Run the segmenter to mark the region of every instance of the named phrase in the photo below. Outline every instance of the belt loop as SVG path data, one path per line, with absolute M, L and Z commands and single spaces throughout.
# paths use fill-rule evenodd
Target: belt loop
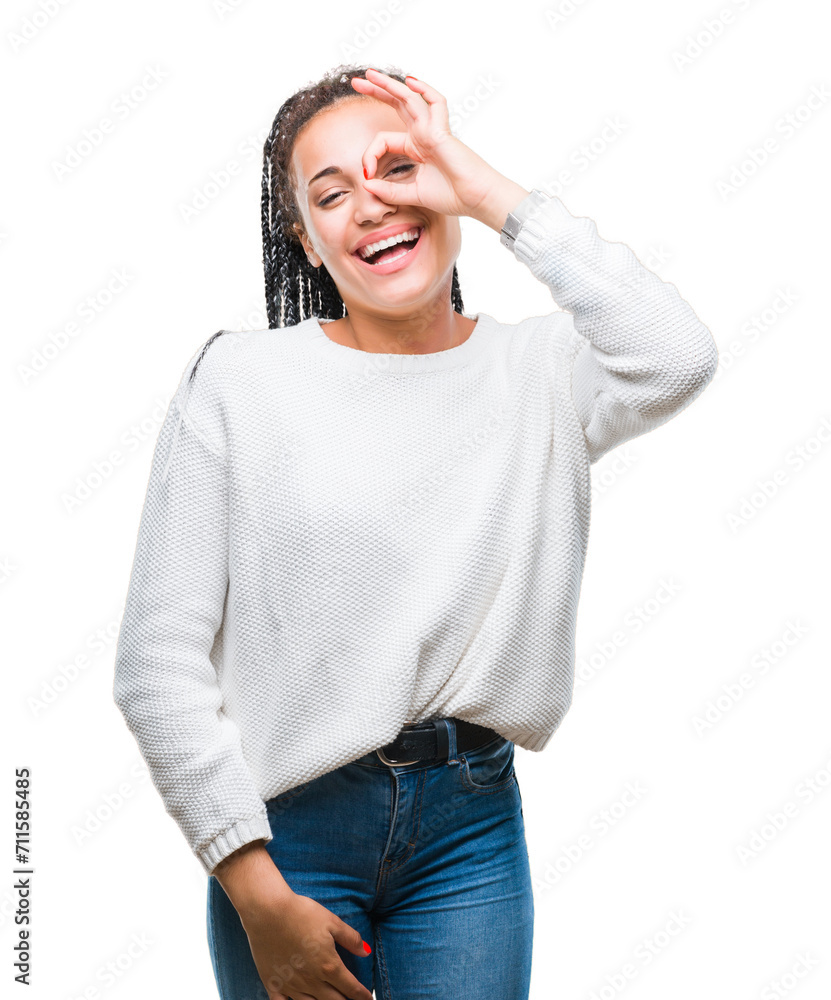
M 435 721 L 438 757 L 441 758 L 446 752 L 448 763 L 457 761 L 457 753 L 456 732 L 455 723 L 453 718 L 440 718 Z

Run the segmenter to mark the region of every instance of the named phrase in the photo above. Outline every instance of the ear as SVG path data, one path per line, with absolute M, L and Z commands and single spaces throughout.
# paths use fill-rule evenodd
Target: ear
M 309 260 L 313 267 L 318 268 L 322 263 L 322 259 L 316 254 L 310 241 L 307 235 L 297 223 L 293 223 L 293 227 L 299 238 Z

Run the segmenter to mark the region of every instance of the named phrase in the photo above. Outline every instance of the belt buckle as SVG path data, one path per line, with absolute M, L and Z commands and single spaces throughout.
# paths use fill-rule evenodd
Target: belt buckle
M 390 766 L 405 766 L 417 762 L 421 759 L 419 758 L 409 761 L 394 761 L 389 759 L 383 752 L 383 748 L 377 748 L 376 753 L 381 761 Z M 412 720 L 405 720 L 405 725 L 410 724 L 414 724 Z

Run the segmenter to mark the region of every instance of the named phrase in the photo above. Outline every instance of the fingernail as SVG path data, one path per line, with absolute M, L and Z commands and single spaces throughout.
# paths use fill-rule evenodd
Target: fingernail
M 368 179 L 368 174 L 366 169 L 364 166 L 363 171 L 365 179 Z
M 363 947 L 367 955 L 371 953 L 371 948 L 367 942 L 363 941 L 362 940 Z
M 412 79 L 416 80 L 418 79 L 411 75 L 407 75 L 406 74 L 405 79 Z

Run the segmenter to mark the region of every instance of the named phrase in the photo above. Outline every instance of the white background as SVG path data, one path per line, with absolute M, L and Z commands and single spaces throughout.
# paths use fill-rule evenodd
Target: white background
M 217 329 L 265 328 L 260 223 L 261 143 L 288 94 L 343 62 L 397 69 L 429 81 L 455 106 L 454 132 L 495 167 L 530 190 L 572 173 L 558 193 L 573 214 L 591 216 L 604 238 L 624 242 L 689 301 L 720 346 L 720 373 L 694 404 L 661 428 L 610 453 L 594 466 L 592 527 L 578 619 L 578 683 L 572 708 L 544 753 L 516 752 L 536 894 L 532 1000 L 792 997 L 808 1000 L 831 997 L 828 842 L 831 825 L 828 539 L 829 462 L 828 183 L 831 78 L 826 7 L 806 0 L 515 3 L 489 10 L 471 2 L 281 3 L 30 1 L 3 6 L 1 260 L 5 280 L 2 382 L 5 470 L 0 571 L 7 704 L 0 839 L 1 989 L 12 996 L 14 767 L 30 767 L 33 781 L 33 985 L 27 997 L 214 997 L 205 926 L 206 876 L 156 794 L 111 693 L 115 646 L 155 438 L 187 358 Z M 465 308 L 509 323 L 556 308 L 547 289 L 502 247 L 495 232 L 465 217 L 459 269 Z M 117 125 L 61 176 L 60 166 L 105 116 Z M 113 105 L 134 87 L 141 98 L 126 117 L 113 116 Z M 114 985 L 104 987 L 99 973 L 111 961 L 120 969 Z M 768 139 L 776 144 L 762 164 L 749 158 Z M 240 168 L 223 187 L 211 183 L 234 163 Z

